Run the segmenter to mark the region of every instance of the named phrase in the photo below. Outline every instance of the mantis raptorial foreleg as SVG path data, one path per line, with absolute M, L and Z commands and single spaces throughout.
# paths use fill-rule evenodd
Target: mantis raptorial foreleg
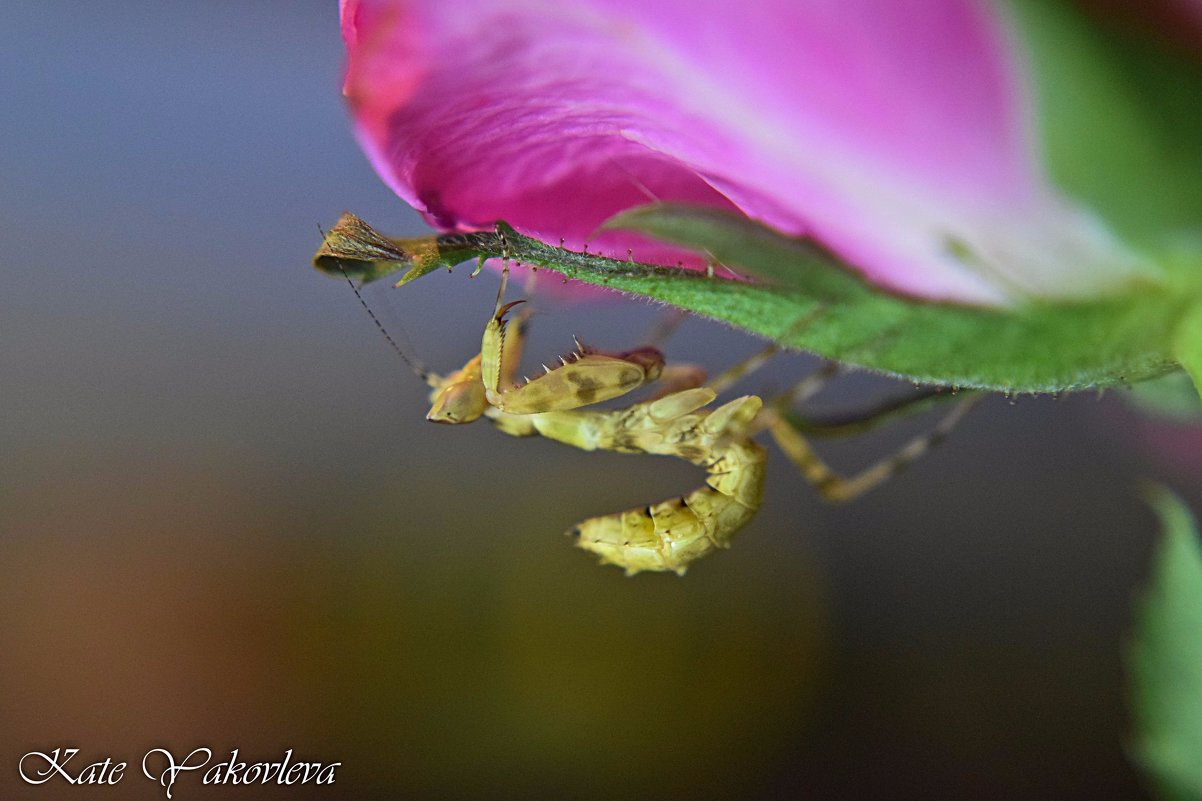
M 551 367 L 543 365 L 543 374 L 519 384 L 510 369 L 516 368 L 516 360 L 507 356 L 507 351 L 522 344 L 521 326 L 511 327 L 505 318 L 509 310 L 522 300 L 498 306 L 484 332 L 481 351 L 481 370 L 486 399 L 489 405 L 511 414 L 533 414 L 542 412 L 573 409 L 618 397 L 659 377 L 664 365 L 663 355 L 655 348 L 645 347 L 622 353 L 605 353 L 582 346 L 578 341 L 576 350 L 557 359 L 558 363 Z

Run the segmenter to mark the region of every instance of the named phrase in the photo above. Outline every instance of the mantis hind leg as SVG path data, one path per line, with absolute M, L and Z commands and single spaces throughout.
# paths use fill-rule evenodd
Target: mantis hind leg
M 907 467 L 941 442 L 969 411 L 976 398 L 970 397 L 960 403 L 931 430 L 913 438 L 892 454 L 852 476 L 843 476 L 826 464 L 799 431 L 780 412 L 778 406 L 764 409 L 761 419 L 776 443 L 804 477 L 824 499 L 834 502 L 847 502 L 878 486 Z
M 829 417 L 813 418 L 794 413 L 784 413 L 791 425 L 804 434 L 819 437 L 833 437 L 853 435 L 869 431 L 898 418 L 926 410 L 938 404 L 947 403 L 955 397 L 943 387 L 927 387 L 904 396 L 886 399 L 867 409 L 850 411 Z M 784 405 L 778 405 L 782 410 Z

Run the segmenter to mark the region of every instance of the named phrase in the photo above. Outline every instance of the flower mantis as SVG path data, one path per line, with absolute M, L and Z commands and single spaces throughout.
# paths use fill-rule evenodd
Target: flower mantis
M 485 327 L 479 351 L 459 369 L 442 376 L 414 368 L 431 389 L 428 421 L 462 425 L 484 418 L 505 434 L 517 437 L 541 436 L 583 450 L 673 456 L 704 468 L 707 482 L 685 495 L 582 521 L 569 531 L 579 547 L 597 554 L 602 562 L 623 568 L 629 576 L 644 571 L 685 573 L 691 563 L 717 550 L 729 548 L 735 535 L 755 517 L 763 497 L 767 452 L 753 437 L 765 430 L 809 483 L 828 501 L 850 501 L 902 470 L 944 437 L 969 409 L 972 398 L 958 404 L 934 429 L 911 440 L 895 453 L 854 476 L 844 477 L 829 467 L 813 449 L 786 410 L 817 393 L 836 372 L 834 366 L 823 367 L 768 404 L 756 395 L 743 395 L 711 408 L 716 398 L 778 350 L 774 344 L 708 382 L 702 369 L 686 365 L 667 367 L 661 351 L 649 345 L 621 353 L 606 353 L 580 344 L 533 379 L 517 380 L 529 316 L 521 311 L 511 320 L 508 314 L 523 301 L 504 302 L 510 269 L 506 259 L 493 312 Z M 348 214 L 325 241 L 316 261 L 325 270 L 332 261 L 346 276 L 345 262 L 373 262 L 404 255 L 360 220 Z M 648 399 L 617 409 L 590 408 L 658 381 L 660 386 Z M 861 424 L 896 411 L 897 404 L 864 415 Z M 387 335 L 347 274 L 348 281 L 380 330 Z M 388 336 L 407 362 L 414 364 Z

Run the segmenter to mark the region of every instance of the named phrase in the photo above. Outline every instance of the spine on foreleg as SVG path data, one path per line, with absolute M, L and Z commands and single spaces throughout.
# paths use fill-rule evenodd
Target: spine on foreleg
M 745 437 L 723 445 L 711 454 L 714 458 L 706 464 L 709 474 L 705 485 L 684 496 L 653 505 L 586 520 L 573 529 L 580 547 L 598 554 L 602 562 L 624 567 L 628 575 L 644 571 L 672 571 L 683 575 L 689 564 L 717 549 L 728 548 L 734 535 L 755 516 L 762 498 L 766 457 L 765 449 Z

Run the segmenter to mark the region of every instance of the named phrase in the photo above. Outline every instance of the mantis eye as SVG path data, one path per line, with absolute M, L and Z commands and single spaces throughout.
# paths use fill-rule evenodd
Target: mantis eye
M 665 361 L 663 355 L 658 349 L 651 347 L 642 347 L 623 354 L 619 357 L 633 363 L 642 368 L 645 372 L 647 381 L 653 381 L 659 378 L 663 370 Z

